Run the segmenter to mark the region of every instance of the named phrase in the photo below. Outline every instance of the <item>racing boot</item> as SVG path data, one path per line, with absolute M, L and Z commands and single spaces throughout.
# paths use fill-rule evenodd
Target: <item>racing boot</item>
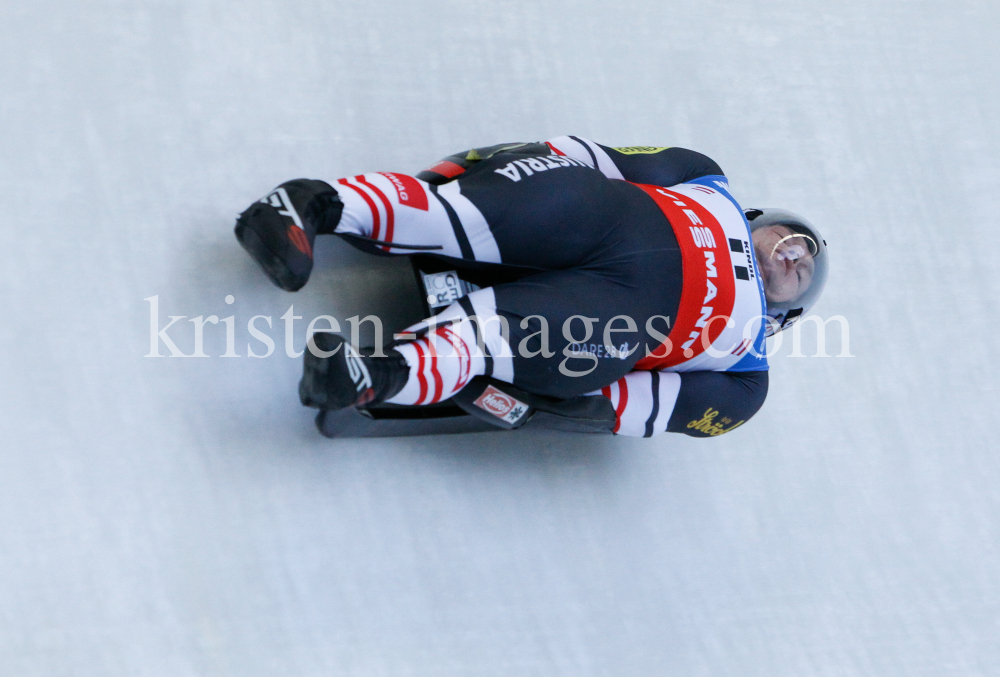
M 319 332 L 312 337 L 304 356 L 304 371 L 299 386 L 300 400 L 304 406 L 328 410 L 342 409 L 351 406 L 360 406 L 378 403 L 390 398 L 402 390 L 409 376 L 409 368 L 401 353 L 390 349 L 384 358 L 359 354 L 339 335 L 327 332 Z
M 235 229 L 236 237 L 244 248 L 261 266 L 270 279 L 279 287 L 287 291 L 296 291 L 307 283 L 313 264 L 313 245 L 316 235 L 332 233 L 339 221 L 343 206 L 335 189 L 321 180 L 297 179 L 282 184 L 259 201 L 252 205 L 238 217 Z

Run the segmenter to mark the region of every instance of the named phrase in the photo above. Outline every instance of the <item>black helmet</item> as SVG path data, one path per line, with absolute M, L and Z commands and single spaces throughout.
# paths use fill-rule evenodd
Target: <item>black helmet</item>
M 744 210 L 752 235 L 759 271 L 764 280 L 768 279 L 769 271 L 775 270 L 769 262 L 777 260 L 805 263 L 809 265 L 795 265 L 796 269 L 805 269 L 805 274 L 812 273 L 804 288 L 798 288 L 779 294 L 764 284 L 767 307 L 767 314 L 775 322 L 767 330 L 768 336 L 790 325 L 813 306 L 823 291 L 828 273 L 828 256 L 826 243 L 815 227 L 801 216 L 788 211 L 772 208 L 756 208 Z M 783 234 L 782 230 L 772 226 L 783 226 L 788 232 Z

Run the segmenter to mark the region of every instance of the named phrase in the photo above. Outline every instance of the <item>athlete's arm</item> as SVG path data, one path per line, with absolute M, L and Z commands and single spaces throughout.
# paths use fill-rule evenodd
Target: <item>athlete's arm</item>
M 555 137 L 546 142 L 554 151 L 583 161 L 599 169 L 610 178 L 624 179 L 631 182 L 661 186 L 671 186 L 707 176 L 723 176 L 723 172 L 717 163 L 710 158 L 698 152 L 678 147 L 660 147 L 638 146 L 615 148 L 602 145 L 578 136 Z
M 714 160 L 698 152 L 680 147 L 660 148 L 637 147 L 625 148 L 615 148 L 600 146 L 606 152 L 628 181 L 661 186 L 672 186 L 706 176 L 716 175 L 720 176 L 724 175 L 722 170 Z
M 699 372 L 633 371 L 601 391 L 615 407 L 617 419 L 614 432 L 619 435 L 647 437 L 664 432 L 678 432 L 697 437 L 712 437 L 728 432 L 749 420 L 762 406 L 767 394 L 768 371 L 740 372 Z

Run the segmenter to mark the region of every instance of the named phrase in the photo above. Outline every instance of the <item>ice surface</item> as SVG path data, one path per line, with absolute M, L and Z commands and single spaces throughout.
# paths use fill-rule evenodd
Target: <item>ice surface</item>
M 0 675 L 622 676 L 993 675 L 1000 673 L 1000 461 L 998 457 L 996 217 L 1000 212 L 997 5 L 975 0 L 902 2 L 484 2 L 71 2 L 57 0 L 0 7 L 0 177 L 5 255 L 0 271 Z M 708 442 L 673 435 L 643 440 L 512 434 L 378 441 L 329 441 L 318 436 L 294 392 L 301 363 L 285 357 L 280 317 L 292 303 L 303 318 L 394 312 L 393 281 L 407 272 L 329 241 L 318 246 L 319 269 L 307 289 L 292 296 L 271 287 L 231 236 L 235 214 L 274 185 L 295 176 L 330 178 L 373 170 L 415 171 L 441 156 L 475 144 L 540 139 L 571 132 L 613 145 L 680 145 L 703 151 L 722 164 L 742 202 L 803 212 L 824 231 L 834 258 L 828 291 L 816 311 L 849 319 L 851 358 L 793 358 L 787 342 L 774 360 L 770 398 L 754 421 Z M 236 316 L 238 359 L 225 359 L 224 325 L 206 325 L 204 359 L 148 358 L 151 296 L 157 296 L 160 316 Z M 275 355 L 248 359 L 246 322 L 254 315 L 272 316 Z M 193 325 L 183 318 L 171 331 L 181 350 L 193 350 Z

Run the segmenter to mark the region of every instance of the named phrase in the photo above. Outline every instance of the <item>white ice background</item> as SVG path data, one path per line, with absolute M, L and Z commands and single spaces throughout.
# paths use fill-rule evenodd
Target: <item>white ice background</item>
M 580 2 L 454 0 L 361 2 L 39 0 L 3 3 L 0 21 L 0 674 L 6 676 L 566 676 L 968 676 L 1000 674 L 1000 503 L 997 229 L 1000 206 L 999 6 L 984 0 Z M 301 361 L 285 357 L 280 317 L 292 303 L 302 317 L 399 312 L 394 290 L 407 271 L 326 238 L 310 285 L 294 296 L 272 288 L 231 235 L 236 214 L 279 182 L 299 176 L 330 179 L 372 170 L 416 171 L 443 155 L 471 146 L 569 133 L 612 145 L 676 145 L 701 150 L 722 164 L 741 202 L 801 211 L 820 227 L 830 244 L 832 271 L 818 314 L 849 319 L 851 357 L 791 357 L 787 343 L 773 360 L 770 396 L 762 411 L 739 430 L 710 441 L 669 434 L 651 440 L 524 433 L 363 441 L 322 439 L 295 395 Z M 160 315 L 236 317 L 238 359 L 224 357 L 224 325 L 205 327 L 206 358 L 148 358 L 150 297 L 157 295 Z M 248 318 L 272 315 L 277 352 L 266 360 L 246 357 Z M 181 349 L 192 351 L 192 326 L 185 318 L 169 331 Z M 830 329 L 829 355 L 843 352 L 838 330 Z

